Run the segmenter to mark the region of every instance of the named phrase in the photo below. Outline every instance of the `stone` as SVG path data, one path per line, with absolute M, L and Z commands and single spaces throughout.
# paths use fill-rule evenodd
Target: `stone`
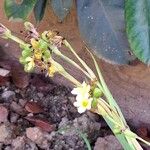
M 4 91 L 1 96 L 4 100 L 8 101 L 9 100 L 14 96 L 15 96 L 15 92 L 13 91 L 7 90 L 9 91 Z
M 44 149 L 48 147 L 48 141 L 45 136 L 45 132 L 43 132 L 40 128 L 36 127 L 30 128 L 32 127 L 26 129 L 26 135 L 31 141 L 36 143 L 39 147 Z
M 94 148 L 94 150 L 101 150 L 99 149 L 104 150 L 123 150 L 122 146 L 121 145 L 118 140 L 117 140 L 115 136 L 111 135 L 104 137 L 99 137 L 96 142 Z
M 1 124 L 0 127 L 0 142 L 6 142 L 7 140 L 11 138 L 12 134 L 12 130 L 8 124 Z
M 0 123 L 3 123 L 9 121 L 7 119 L 8 115 L 8 111 L 7 108 L 3 107 L 5 106 L 0 106 Z
M 25 137 L 23 136 L 18 136 L 17 138 L 12 141 L 12 149 L 15 150 L 24 150 L 25 146 Z

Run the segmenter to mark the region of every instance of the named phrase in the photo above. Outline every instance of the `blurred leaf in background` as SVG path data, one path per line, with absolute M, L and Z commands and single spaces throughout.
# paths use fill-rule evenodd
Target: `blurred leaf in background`
M 125 26 L 124 17 L 123 4 L 123 0 L 116 1 L 112 0 L 100 0 L 96 1 L 86 0 L 78 0 L 77 2 L 77 6 L 78 22 L 81 35 L 90 48 L 94 50 L 99 57 L 109 62 L 116 64 L 128 64 L 131 59 L 131 57 L 128 52 L 129 49 L 126 36 L 125 35 Z
M 70 11 L 70 9 L 71 9 L 73 4 L 73 0 L 51 0 L 51 5 L 54 12 L 62 22 L 63 20 L 67 15 Z
M 126 28 L 127 34 L 130 45 L 131 48 L 134 54 L 143 62 L 147 64 L 150 64 L 150 1 L 148 0 L 126 0 L 125 3 L 125 10 Z
M 47 2 L 47 0 L 37 0 L 36 4 L 34 8 L 34 15 L 37 22 L 40 22 L 43 18 L 44 15 Z
M 34 7 L 36 3 L 36 0 L 22 0 L 19 4 L 19 1 L 17 4 L 16 0 L 5 0 L 4 5 L 6 15 L 9 19 L 22 20 L 26 20 L 29 15 Z

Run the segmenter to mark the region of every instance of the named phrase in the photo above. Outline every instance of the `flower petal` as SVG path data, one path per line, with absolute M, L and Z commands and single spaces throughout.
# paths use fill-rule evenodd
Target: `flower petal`
M 80 105 L 81 104 L 77 101 L 72 104 L 76 107 L 79 107 Z
M 78 111 L 80 114 L 86 111 L 86 109 L 81 107 L 80 108 L 79 106 Z

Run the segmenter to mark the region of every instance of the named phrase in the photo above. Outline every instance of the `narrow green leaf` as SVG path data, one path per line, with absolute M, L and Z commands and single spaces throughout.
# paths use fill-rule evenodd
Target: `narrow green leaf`
M 16 0 L 5 0 L 4 5 L 5 12 L 7 17 L 12 20 L 12 19 L 15 20 L 26 20 L 29 15 L 31 12 L 33 8 L 36 3 L 36 0 L 22 0 L 22 2 L 20 3 L 16 3 Z
M 37 0 L 37 2 L 34 8 L 34 15 L 37 22 L 40 22 L 43 18 L 46 6 L 47 0 Z
M 126 0 L 125 3 L 125 10 L 126 28 L 127 33 L 129 44 L 130 42 L 130 46 L 134 54 L 143 62 L 147 64 L 150 64 L 150 0 Z
M 51 0 L 51 5 L 54 12 L 59 18 L 62 22 L 63 21 L 65 17 L 66 17 L 70 10 L 73 4 L 73 0 Z

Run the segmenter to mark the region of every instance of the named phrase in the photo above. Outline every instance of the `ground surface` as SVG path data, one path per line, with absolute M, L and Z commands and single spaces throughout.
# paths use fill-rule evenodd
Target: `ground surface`
M 71 89 L 58 84 L 55 81 L 48 78 L 41 74 L 28 74 L 24 72 L 22 67 L 16 60 L 8 59 L 1 59 L 0 64 L 0 73 L 7 71 L 10 73 L 6 76 L 0 76 L 0 149 L 9 150 L 77 150 L 84 150 L 88 149 L 86 142 L 88 141 L 92 148 L 92 149 L 97 150 L 101 149 L 104 150 L 122 150 L 121 146 L 113 135 L 104 121 L 101 117 L 97 115 L 90 112 L 87 112 L 83 114 L 79 114 L 73 104 L 75 97 L 70 93 Z M 147 140 L 149 140 L 148 129 L 145 125 L 139 128 L 135 128 L 133 125 L 133 129 L 141 136 Z
M 0 149 L 11 150 L 36 150 L 40 149 L 51 150 L 83 150 L 87 149 L 87 147 L 82 136 L 89 140 L 90 144 L 94 148 L 96 140 L 100 137 L 106 136 L 111 134 L 103 120 L 99 117 L 89 112 L 85 114 L 80 115 L 77 111 L 73 104 L 75 98 L 70 94 L 70 89 L 63 86 L 58 85 L 54 83 L 50 80 L 42 75 L 33 74 L 29 77 L 28 75 L 23 72 L 18 63 L 14 62 L 15 68 L 18 67 L 20 78 L 16 79 L 17 73 L 13 74 L 13 69 L 11 69 L 11 75 L 8 77 L 1 77 L 0 84 L 0 145 Z M 108 144 L 105 140 L 104 143 L 101 139 L 97 142 L 98 148 L 101 142 L 106 145 Z M 7 69 L 9 65 L 5 64 Z M 111 137 L 110 140 L 113 138 L 115 137 Z

